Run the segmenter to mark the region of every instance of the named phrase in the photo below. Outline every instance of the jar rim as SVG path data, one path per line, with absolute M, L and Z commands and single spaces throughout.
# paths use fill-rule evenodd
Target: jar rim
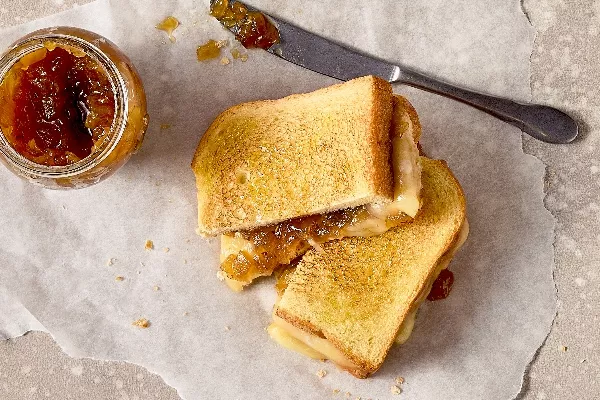
M 102 162 L 114 149 L 121 139 L 127 125 L 128 107 L 128 93 L 125 80 L 115 63 L 98 47 L 91 42 L 75 35 L 52 32 L 36 35 L 35 33 L 16 42 L 8 49 L 0 59 L 0 84 L 16 62 L 28 54 L 44 47 L 47 42 L 66 45 L 80 49 L 85 52 L 86 56 L 90 56 L 104 68 L 112 88 L 115 101 L 115 110 L 107 141 L 105 139 L 101 146 L 88 156 L 74 163 L 63 166 L 51 166 L 40 164 L 28 159 L 22 155 L 10 144 L 0 128 L 0 152 L 10 164 L 28 175 L 55 179 L 72 177 L 90 170 Z M 102 41 L 107 39 L 95 34 L 99 38 L 94 40 Z

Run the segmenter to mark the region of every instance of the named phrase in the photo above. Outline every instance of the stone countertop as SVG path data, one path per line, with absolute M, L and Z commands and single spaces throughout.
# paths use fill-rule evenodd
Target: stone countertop
M 557 219 L 555 250 L 556 267 L 554 275 L 558 292 L 558 311 L 551 333 L 527 371 L 520 399 L 596 399 L 600 394 L 600 198 L 600 111 L 600 0 L 523 0 L 523 8 L 538 33 L 531 58 L 533 101 L 558 107 L 567 111 L 581 122 L 584 128 L 581 139 L 568 146 L 550 146 L 524 136 L 523 151 L 534 155 L 548 165 L 546 180 L 546 206 Z M 70 358 L 63 353 L 47 333 L 34 332 L 16 339 L 0 342 L 0 398 L 10 400 L 46 398 L 57 399 L 179 399 L 177 393 L 158 376 L 138 366 L 126 363 Z M 0 27 L 16 24 L 57 12 L 90 0 L 1 0 L 0 5 Z

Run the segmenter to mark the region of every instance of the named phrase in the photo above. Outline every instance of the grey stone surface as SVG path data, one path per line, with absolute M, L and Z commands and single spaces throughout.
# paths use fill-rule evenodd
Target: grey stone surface
M 0 399 L 7 400 L 59 399 L 96 400 L 118 399 L 129 400 L 153 399 L 170 400 L 180 399 L 175 390 L 164 383 L 160 377 L 137 365 L 121 362 L 113 362 L 71 358 L 64 354 L 48 333 L 32 332 L 20 338 L 0 342 Z
M 582 138 L 569 146 L 553 146 L 540 143 L 525 137 L 523 146 L 525 151 L 538 157 L 548 165 L 546 206 L 558 220 L 555 249 L 556 264 L 555 277 L 559 300 L 558 313 L 550 335 L 528 371 L 520 398 L 529 399 L 597 399 L 600 395 L 600 270 L 600 145 L 597 140 L 600 129 L 600 71 L 598 67 L 600 55 L 600 0 L 524 0 L 523 6 L 538 34 L 531 59 L 533 100 L 567 110 L 581 121 L 584 127 Z M 140 367 L 126 363 L 73 359 L 64 355 L 47 334 L 31 333 L 22 337 L 0 343 L 0 398 L 13 400 L 42 398 L 63 399 L 178 399 L 177 393 L 157 376 Z M 10 25 L 43 16 L 73 6 L 74 0 L 0 0 L 0 27 Z

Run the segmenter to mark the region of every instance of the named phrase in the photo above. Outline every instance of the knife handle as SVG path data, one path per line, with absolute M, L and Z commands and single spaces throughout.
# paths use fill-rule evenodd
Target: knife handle
M 398 67 L 399 72 L 393 82 L 402 83 L 460 101 L 490 114 L 519 128 L 526 133 L 539 140 L 551 143 L 568 143 L 574 140 L 578 134 L 578 127 L 576 122 L 569 116 L 563 112 L 551 107 L 534 104 L 523 104 L 507 99 L 483 94 L 461 88 L 432 78 L 417 72 Z

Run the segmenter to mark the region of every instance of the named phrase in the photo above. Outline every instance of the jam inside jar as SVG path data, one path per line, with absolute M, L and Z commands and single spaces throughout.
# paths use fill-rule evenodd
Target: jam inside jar
M 115 109 L 114 92 L 107 74 L 99 63 L 84 53 L 47 43 L 44 47 L 23 58 L 13 66 L 0 85 L 0 97 L 9 97 L 2 110 L 4 117 L 0 119 L 0 126 L 11 145 L 24 157 L 39 164 L 62 166 L 75 163 L 91 155 L 95 144 L 107 138 L 114 119 Z M 7 90 L 11 95 L 7 96 Z
M 34 32 L 17 41 L 0 59 L 0 160 L 20 177 L 48 188 L 80 188 L 94 184 L 106 178 L 123 165 L 140 146 L 148 123 L 145 94 L 141 80 L 130 60 L 112 42 L 94 33 L 77 28 L 55 27 Z

